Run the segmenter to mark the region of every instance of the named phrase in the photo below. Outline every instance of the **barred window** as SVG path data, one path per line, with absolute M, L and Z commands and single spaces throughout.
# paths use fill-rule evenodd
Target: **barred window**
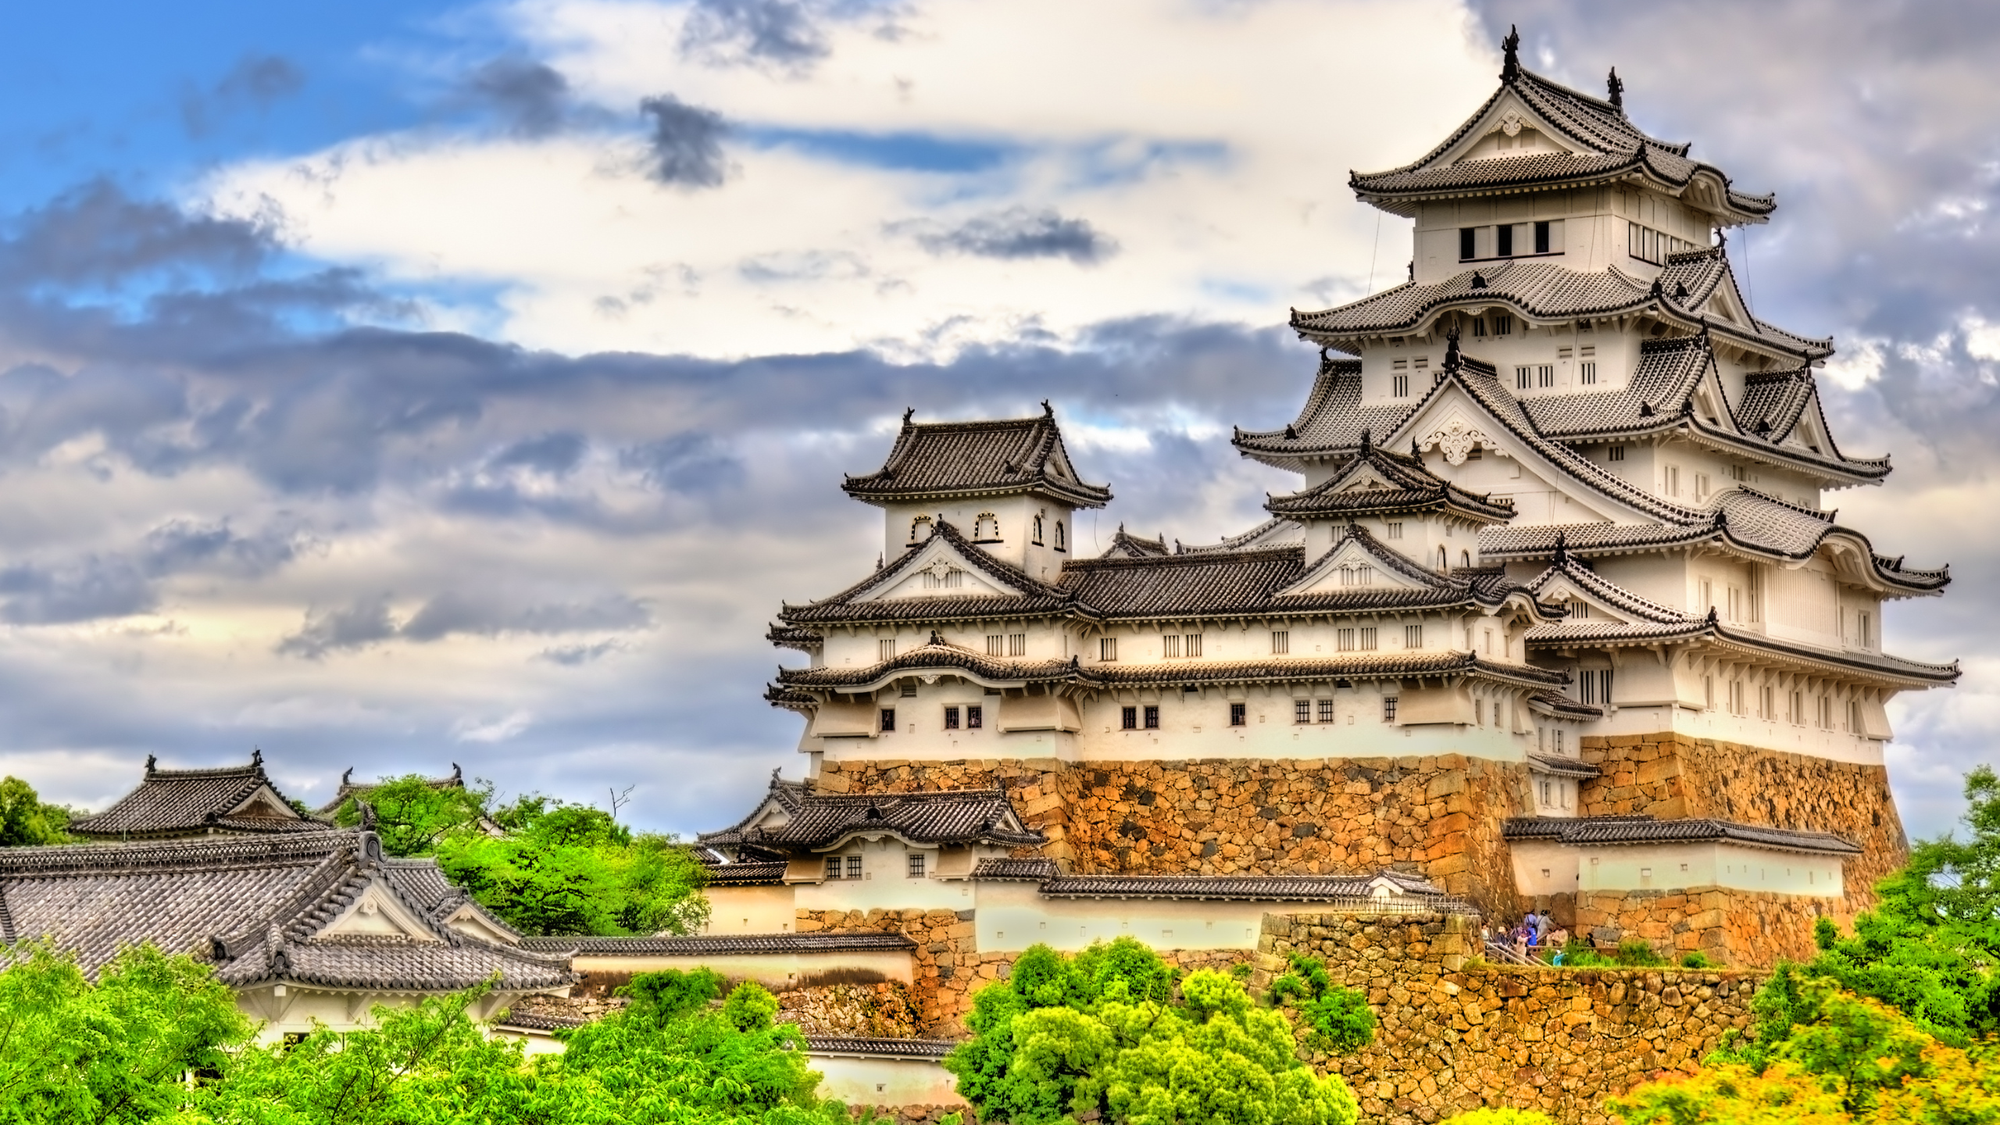
M 1528 366 L 1517 366 L 1515 372 L 1517 390 L 1523 390 L 1532 389 L 1532 368 Z
M 986 655 L 993 657 L 1005 656 L 1004 643 L 1004 635 L 993 634 L 986 636 Z
M 968 729 L 980 729 L 983 725 L 983 707 L 979 705 L 971 705 L 966 708 L 966 725 Z
M 1295 700 L 1294 709 L 1294 722 L 1302 724 L 1311 722 L 1311 700 Z
M 1385 696 L 1383 700 L 1382 721 L 1386 723 L 1396 722 L 1398 698 L 1393 696 Z
M 1181 657 L 1182 639 L 1181 635 L 1166 635 L 1162 637 L 1163 645 L 1163 654 L 1165 658 L 1177 658 Z
M 1285 630 L 1271 631 L 1271 653 L 1276 654 L 1289 654 L 1289 632 Z
M 1422 624 L 1414 624 L 1404 626 L 1406 649 L 1418 650 L 1424 648 L 1424 628 Z
M 943 725 L 945 730 L 959 730 L 960 710 L 957 706 L 948 706 L 943 709 Z
M 1203 634 L 1191 634 L 1185 636 L 1185 655 L 1189 658 L 1200 658 L 1203 654 Z
M 863 857 L 859 855 L 850 855 L 845 857 L 846 879 L 858 879 L 862 877 L 863 871 Z
M 1338 651 L 1353 651 L 1356 647 L 1356 638 L 1357 630 L 1353 628 L 1338 628 L 1336 632 L 1336 646 Z
M 1160 728 L 1160 708 L 1156 705 L 1146 705 L 1144 709 L 1144 721 L 1145 729 L 1156 730 Z
M 1243 703 L 1230 703 L 1229 708 L 1229 722 L 1231 727 L 1241 727 L 1247 725 L 1247 705 Z
M 1118 642 L 1116 637 L 1105 637 L 1100 639 L 1100 661 L 1115 662 L 1118 658 Z
M 1317 701 L 1317 718 L 1319 723 L 1333 723 L 1335 714 L 1334 701 L 1330 699 L 1322 699 Z
M 1138 708 L 1131 706 L 1126 706 L 1121 709 L 1121 729 L 1129 730 L 1138 729 Z
M 1360 631 L 1360 650 L 1365 651 L 1375 651 L 1378 647 L 1377 639 L 1378 633 L 1377 627 L 1362 627 Z
M 1009 656 L 1014 657 L 1026 656 L 1026 633 L 1015 633 L 1008 635 Z
M 1553 387 L 1555 382 L 1554 374 L 1556 368 L 1552 365 L 1537 365 L 1537 385 L 1543 388 Z
M 1397 374 L 1392 377 L 1392 396 L 1398 398 L 1409 398 L 1409 377 L 1405 374 Z
M 838 856 L 828 856 L 825 861 L 825 878 L 829 880 L 838 880 L 842 878 L 843 866 L 843 859 Z
M 892 639 L 880 639 L 878 643 L 878 661 L 886 662 L 894 659 L 896 655 L 896 641 Z
M 926 874 L 926 856 L 921 853 L 910 853 L 907 857 L 907 878 L 924 878 Z

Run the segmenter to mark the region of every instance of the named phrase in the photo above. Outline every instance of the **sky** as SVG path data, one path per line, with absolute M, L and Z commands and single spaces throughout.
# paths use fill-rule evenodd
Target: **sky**
M 878 467 L 905 407 L 924 419 L 1027 415 L 1052 399 L 1080 470 L 1119 498 L 1076 530 L 1080 548 L 1103 545 L 1118 525 L 1198 543 L 1247 527 L 1294 478 L 1235 456 L 1229 429 L 1282 426 L 1302 403 L 1317 357 L 1283 329 L 1288 308 L 1327 308 L 1401 281 L 1410 225 L 1354 201 L 1345 178 L 1419 157 L 1491 93 L 1510 23 L 1531 69 L 1592 91 L 1616 65 L 1634 121 L 1780 201 L 1774 221 L 1731 240 L 1759 316 L 1839 346 L 1822 379 L 1837 438 L 1851 455 L 1893 454 L 1890 482 L 1828 498 L 1885 553 L 1954 569 L 1946 597 L 1896 603 L 1886 617 L 1888 647 L 1913 659 L 1965 661 L 1960 685 L 1900 699 L 1888 759 L 1907 827 L 1921 838 L 1951 827 L 1965 770 L 1996 758 L 1988 733 L 2000 719 L 2000 445 L 2000 76 L 2000 8 L 1971 2 L 1574 3 L 1425 0 L 538 0 L 516 3 L 77 2 L 15 11 L 0 47 L 0 766 L 55 800 L 99 808 L 135 783 L 146 753 L 171 766 L 243 761 L 255 746 L 287 794 L 318 804 L 349 766 L 361 777 L 462 768 L 499 788 L 603 804 L 630 789 L 629 823 L 684 834 L 734 821 L 777 768 L 799 775 L 798 720 L 760 698 L 780 660 L 762 634 L 780 605 L 835 593 L 874 565 L 880 516 L 841 495 L 841 475 Z

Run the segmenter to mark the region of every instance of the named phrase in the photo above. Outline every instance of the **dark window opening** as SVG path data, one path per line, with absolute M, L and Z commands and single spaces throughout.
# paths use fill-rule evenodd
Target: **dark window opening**
M 1128 730 L 1137 729 L 1138 723 L 1137 708 L 1128 706 L 1122 708 L 1121 723 L 1122 729 Z
M 1513 243 L 1514 226 L 1502 224 L 1496 228 L 1496 256 L 1501 257 L 1511 256 L 1514 252 Z
M 1156 730 L 1160 727 L 1159 707 L 1155 705 L 1147 705 L 1144 710 L 1145 729 Z
M 1229 722 L 1232 727 L 1241 727 L 1247 725 L 1247 705 L 1243 703 L 1231 703 L 1229 710 Z
M 953 730 L 959 729 L 960 710 L 957 706 L 944 707 L 944 729 Z
M 1487 336 L 1486 324 L 1485 317 L 1479 317 L 1471 318 L 1472 336 L 1476 338 Z
M 837 856 L 829 856 L 825 862 L 825 877 L 829 880 L 837 880 L 842 878 L 842 858 Z
M 1537 221 L 1534 225 L 1534 252 L 1538 254 L 1550 253 L 1551 244 L 1551 225 L 1549 221 Z
M 851 855 L 846 857 L 846 879 L 860 879 L 862 875 L 863 858 L 858 855 Z
M 981 729 L 983 725 L 983 705 L 971 705 L 966 708 L 966 727 L 970 729 Z
M 1459 228 L 1459 255 L 1461 260 L 1472 260 L 1476 255 L 1476 228 Z
M 896 712 L 894 708 L 882 708 L 880 712 L 880 731 L 884 733 L 894 732 L 896 728 Z

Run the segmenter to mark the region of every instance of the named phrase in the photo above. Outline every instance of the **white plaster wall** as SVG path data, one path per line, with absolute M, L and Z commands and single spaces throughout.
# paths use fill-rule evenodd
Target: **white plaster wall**
M 1032 883 L 982 882 L 977 884 L 977 942 L 981 952 L 1015 952 L 1040 942 L 1065 953 L 1082 949 L 1095 941 L 1131 936 L 1157 948 L 1255 949 L 1263 914 L 1273 909 L 1272 903 L 1234 903 L 1131 899 L 1045 899 Z
M 1883 763 L 1885 741 L 1853 735 L 1839 729 L 1823 730 L 1814 725 L 1798 726 L 1782 720 L 1770 721 L 1750 716 L 1734 716 L 1725 711 L 1722 683 L 1717 681 L 1718 705 L 1713 711 L 1669 706 L 1620 707 L 1612 716 L 1583 728 L 1588 735 L 1638 735 L 1669 732 L 1775 750 L 1805 754 L 1840 762 L 1878 766 Z M 1836 710 L 1837 724 L 1842 714 Z
M 956 1079 L 937 1062 L 923 1059 L 897 1059 L 832 1055 L 815 1052 L 810 1054 L 811 1066 L 824 1076 L 817 1092 L 822 1097 L 836 1099 L 850 1106 L 963 1105 L 965 1100 L 955 1090 Z
M 1063 561 L 1074 556 L 1074 513 L 1068 506 L 1045 497 L 1022 495 L 955 501 L 937 501 L 913 504 L 899 503 L 884 506 L 884 559 L 893 561 L 911 547 L 910 531 L 918 515 L 950 523 L 968 539 L 974 538 L 976 518 L 983 512 L 992 512 L 999 522 L 999 543 L 980 543 L 979 548 L 1043 581 L 1053 581 Z M 1038 544 L 1032 539 L 1032 519 L 1037 513 L 1043 516 L 1043 536 Z M 1065 549 L 1056 549 L 1056 524 L 1065 526 Z
M 795 917 L 794 887 L 786 885 L 774 886 L 711 886 L 703 891 L 711 907 L 709 922 L 703 933 L 718 935 L 789 932 Z
M 1694 843 L 1577 847 L 1577 888 L 1584 891 L 1667 890 L 1690 887 L 1709 886 L 1813 897 L 1838 897 L 1844 893 L 1840 860 L 1836 858 L 1756 848 L 1730 843 Z
M 772 990 L 792 987 L 801 979 L 831 972 L 865 973 L 877 975 L 881 980 L 908 983 L 912 980 L 911 954 L 898 950 L 864 950 L 834 953 L 812 953 L 711 954 L 699 956 L 679 956 L 652 954 L 580 954 L 572 960 L 576 971 L 618 974 L 707 968 L 732 980 L 753 980 Z
M 958 910 L 969 908 L 969 884 L 961 880 L 947 881 L 932 877 L 937 870 L 938 856 L 936 849 L 912 849 L 896 839 L 856 840 L 829 854 L 860 855 L 863 859 L 863 878 L 858 880 L 844 878 L 817 883 L 801 883 L 792 888 L 797 910 L 939 909 Z M 912 878 L 907 875 L 907 855 L 913 850 L 926 856 L 926 877 Z

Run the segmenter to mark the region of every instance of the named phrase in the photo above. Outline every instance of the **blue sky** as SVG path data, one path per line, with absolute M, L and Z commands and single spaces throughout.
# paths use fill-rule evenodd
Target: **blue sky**
M 634 821 L 687 832 L 733 816 L 775 765 L 797 773 L 796 721 L 759 698 L 778 656 L 760 638 L 776 605 L 836 591 L 874 561 L 876 514 L 840 496 L 840 474 L 874 467 L 904 406 L 930 417 L 1019 414 L 1054 399 L 1086 475 L 1112 481 L 1120 500 L 1084 536 L 1107 537 L 1118 522 L 1196 543 L 1242 529 L 1287 478 L 1234 457 L 1228 428 L 1281 425 L 1302 399 L 1314 356 L 1281 330 L 1286 307 L 1326 307 L 1401 279 L 1409 226 L 1353 202 L 1345 175 L 1416 157 L 1491 91 L 1504 25 L 1519 22 L 1532 68 L 1592 90 L 1616 64 L 1635 120 L 1781 199 L 1775 222 L 1731 243 L 1763 317 L 1839 343 L 1826 395 L 1844 449 L 1896 456 L 1890 485 L 1830 498 L 1887 553 L 1955 565 L 1949 597 L 1891 610 L 1890 646 L 1919 659 L 1966 659 L 1965 683 L 1900 704 L 1892 768 L 1908 821 L 1921 834 L 1950 824 L 1963 770 L 1992 758 L 2000 650 L 1989 626 L 2000 586 L 1991 429 L 2000 415 L 2000 254 L 1991 219 L 2000 162 L 1991 58 L 2000 22 L 1982 5 L 1454 3 L 1447 0 L 1014 0 L 536 0 L 514 4 L 48 5 L 16 13 L 0 46 L 0 662 L 0 765 L 62 800 L 99 805 L 128 786 L 146 752 L 173 763 L 239 760 L 256 744 L 295 796 L 317 798 L 339 775 L 450 769 L 584 801 L 635 784 Z

